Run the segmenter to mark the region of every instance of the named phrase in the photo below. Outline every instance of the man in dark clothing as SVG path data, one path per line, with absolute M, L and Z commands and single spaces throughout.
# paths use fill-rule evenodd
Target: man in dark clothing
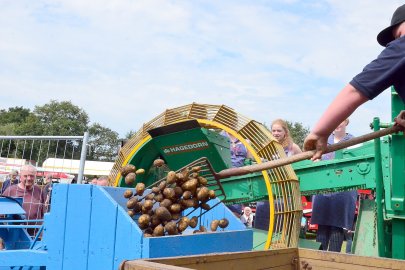
M 12 185 L 18 184 L 19 180 L 18 179 L 18 171 L 16 170 L 12 170 L 10 173 L 8 178 L 4 181 L 2 186 L 1 189 L 1 194 L 5 193 L 4 192 L 7 188 L 8 187 Z
M 311 132 L 307 137 L 304 143 L 304 150 L 317 150 L 311 160 L 320 159 L 326 148 L 328 137 L 339 124 L 346 119 L 361 105 L 367 101 L 372 99 L 389 87 L 393 86 L 404 103 L 405 101 L 405 4 L 397 9 L 394 13 L 391 21 L 391 25 L 379 33 L 377 40 L 381 45 L 386 47 L 377 58 L 368 64 L 361 73 L 354 77 L 352 81 L 347 85 L 343 89 L 329 106 Z M 395 118 L 395 125 L 402 126 L 405 130 L 405 109 Z

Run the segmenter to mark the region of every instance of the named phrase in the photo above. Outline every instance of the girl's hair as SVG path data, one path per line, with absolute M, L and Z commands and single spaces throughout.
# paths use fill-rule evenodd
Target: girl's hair
M 286 121 L 285 121 L 281 119 L 277 119 L 273 121 L 271 125 L 271 128 L 276 124 L 280 125 L 283 129 L 285 133 L 285 137 L 278 143 L 282 144 L 283 148 L 290 146 L 292 143 L 293 145 L 293 140 L 290 134 L 290 132 L 287 125 Z

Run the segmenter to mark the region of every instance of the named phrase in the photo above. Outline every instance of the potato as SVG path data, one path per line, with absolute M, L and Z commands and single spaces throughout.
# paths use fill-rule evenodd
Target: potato
M 175 183 L 177 179 L 176 174 L 177 173 L 173 171 L 169 171 L 166 178 L 167 184 L 171 184 Z
M 144 234 L 143 236 L 146 238 L 152 237 L 153 235 L 145 233 Z
M 143 183 L 138 183 L 136 186 L 136 194 L 140 196 L 142 196 L 144 192 L 145 188 L 145 184 Z
M 191 173 L 189 177 L 190 178 L 196 178 L 200 175 L 198 173 L 194 172 L 195 173 Z
M 161 224 L 157 226 L 156 226 L 153 231 L 152 235 L 155 237 L 162 236 L 164 235 L 164 228 Z
M 167 208 L 163 207 L 159 206 L 161 207 L 158 207 L 155 211 L 156 216 L 162 221 L 169 221 L 173 218 L 172 217 L 170 213 Z
M 183 200 L 185 199 L 181 200 L 181 202 L 180 202 L 184 209 L 186 209 L 194 206 L 195 203 L 193 199 L 191 199 Z
M 174 200 L 175 198 L 175 192 L 173 188 L 166 188 L 163 190 L 163 194 L 166 199 Z
M 209 205 L 206 203 L 201 203 L 200 207 L 205 210 L 210 210 L 211 209 L 210 205 Z
M 175 222 L 173 221 L 168 222 L 164 227 L 165 229 L 169 235 L 177 235 L 178 233 L 177 226 Z
M 212 220 L 212 223 L 211 221 L 210 227 L 211 231 L 216 231 L 218 227 L 219 223 L 219 220 Z
M 125 183 L 130 186 L 132 186 L 135 182 L 136 178 L 136 174 L 133 172 L 128 173 L 125 177 Z
M 152 187 L 152 191 L 151 189 L 152 193 L 157 194 L 159 194 L 161 191 L 159 187 Z
M 200 225 L 199 230 L 201 232 L 207 232 L 207 229 L 204 227 L 206 226 Z
M 127 212 L 130 217 L 132 218 L 135 214 L 134 210 L 130 209 L 127 211 Z
M 141 168 L 137 170 L 136 170 L 135 174 L 136 172 L 136 176 L 137 175 L 146 173 L 145 172 L 145 170 Z
M 187 216 L 185 220 L 184 217 L 178 222 L 177 227 L 179 232 L 182 232 L 187 229 L 189 221 L 188 217 L 187 219 Z
M 203 187 L 198 191 L 197 196 L 198 200 L 199 200 L 204 203 L 205 202 L 209 200 L 209 189 L 207 187 Z
M 193 172 L 197 172 L 201 171 L 202 167 L 200 166 L 196 166 L 192 167 L 191 171 Z
M 184 191 L 183 196 L 182 194 L 183 198 L 183 199 L 187 200 L 191 198 L 192 197 L 192 193 L 189 191 Z
M 198 218 L 195 216 L 194 216 L 190 219 L 189 224 L 189 226 L 192 228 L 196 228 L 196 227 L 198 223 Z
M 162 202 L 164 198 L 162 194 L 160 192 L 158 195 L 157 193 L 154 197 L 154 200 L 157 202 Z
M 182 197 L 183 193 L 183 191 L 181 187 L 176 186 L 174 189 L 175 195 L 175 196 L 177 199 Z
M 212 199 L 216 198 L 216 195 L 214 190 L 209 190 L 209 198 Z
M 128 209 L 133 209 L 135 205 L 138 201 L 137 198 L 133 197 L 134 198 L 129 199 L 126 205 Z
M 148 234 L 152 234 L 153 233 L 153 229 L 150 227 L 149 227 L 145 229 L 144 232 L 144 233 Z
M 173 213 L 177 213 L 181 212 L 182 209 L 180 204 L 176 203 L 174 205 L 173 203 L 170 207 L 170 211 L 173 215 Z
M 199 202 L 197 198 L 195 197 L 191 199 L 193 200 L 193 206 L 194 208 L 198 208 L 199 206 Z
M 147 200 L 144 201 L 143 206 L 144 208 L 149 210 L 152 209 L 153 205 L 154 204 L 152 200 L 147 199 Z
M 183 175 L 183 179 L 188 179 L 190 174 L 190 172 L 189 168 L 186 168 L 182 170 L 181 173 Z
M 172 216 L 172 220 L 177 220 L 181 217 L 181 213 L 173 213 Z
M 229 221 L 225 218 L 224 218 L 220 220 L 219 221 L 219 227 L 221 228 L 225 228 L 229 225 Z
M 128 174 L 132 172 L 135 172 L 136 171 L 136 167 L 135 166 L 131 164 L 126 164 L 128 165 L 123 166 L 120 170 L 122 176 L 124 177 Z
M 163 181 L 159 183 L 158 187 L 160 191 L 161 191 L 165 189 L 167 185 L 167 182 L 165 181 Z
M 197 187 L 198 181 L 198 180 L 194 178 L 192 179 L 191 179 L 187 181 L 181 186 L 183 190 L 187 190 L 191 192 L 192 193 L 194 193 Z
M 144 197 L 146 200 L 153 200 L 155 195 L 154 193 L 150 193 L 148 194 Z
M 138 202 L 136 202 L 132 208 L 133 209 L 135 213 L 137 213 L 141 212 L 142 209 L 142 205 Z
M 133 196 L 133 191 L 129 189 L 127 189 L 126 191 L 125 189 L 124 196 L 124 197 L 129 199 L 130 198 Z
M 165 164 L 165 161 L 162 159 L 156 159 L 155 161 L 154 159 L 153 166 L 156 167 L 160 167 Z
M 150 216 L 146 214 L 144 214 L 142 215 L 138 218 L 138 224 L 141 229 L 146 229 L 148 226 L 149 228 Z
M 164 201 L 160 202 L 160 206 L 163 207 L 168 208 L 172 205 L 172 201 L 169 199 L 164 199 L 162 200 Z
M 176 183 L 180 185 L 186 180 L 183 175 L 182 173 L 176 173 Z
M 153 229 L 154 228 L 159 225 L 161 224 L 161 222 L 158 216 L 156 214 L 151 216 L 150 225 Z
M 206 186 L 208 184 L 208 180 L 205 178 L 200 176 L 196 178 L 198 179 L 198 181 L 201 186 Z

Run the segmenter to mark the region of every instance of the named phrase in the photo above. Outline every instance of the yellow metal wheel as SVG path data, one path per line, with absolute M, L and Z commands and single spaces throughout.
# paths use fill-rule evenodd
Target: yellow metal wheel
M 192 103 L 191 104 L 167 110 L 148 122 L 144 124 L 122 148 L 119 153 L 118 157 L 111 171 L 110 176 L 111 181 L 117 186 L 120 178 L 120 168 L 128 163 L 141 147 L 151 139 L 147 131 L 151 129 L 179 122 L 195 119 L 204 127 L 209 128 L 221 129 L 231 134 L 240 140 L 252 155 L 257 163 L 261 163 L 264 160 L 271 160 L 285 157 L 284 151 L 280 144 L 273 138 L 270 132 L 265 126 L 238 113 L 231 108 L 224 105 L 213 105 Z M 270 213 L 270 220 L 265 249 L 273 249 L 298 246 L 298 239 L 302 209 L 299 188 L 299 183 L 296 175 L 290 165 L 262 172 L 267 189 Z

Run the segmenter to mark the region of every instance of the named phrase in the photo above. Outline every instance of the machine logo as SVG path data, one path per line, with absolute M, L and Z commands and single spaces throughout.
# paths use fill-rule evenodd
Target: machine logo
M 209 147 L 209 145 L 207 141 L 203 140 L 201 141 L 199 141 L 188 143 L 176 145 L 165 147 L 163 148 L 163 152 L 168 155 L 175 154 L 184 153 L 182 152 L 198 151 Z

